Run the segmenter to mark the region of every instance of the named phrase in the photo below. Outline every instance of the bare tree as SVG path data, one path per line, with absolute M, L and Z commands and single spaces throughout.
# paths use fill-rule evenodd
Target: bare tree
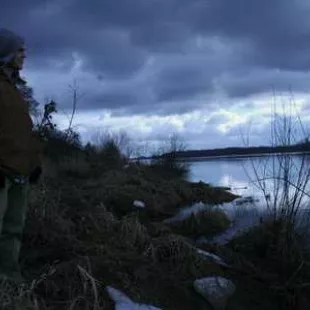
M 244 168 L 251 182 L 263 192 L 267 208 L 272 214 L 275 219 L 284 217 L 294 224 L 296 222 L 298 213 L 300 209 L 304 208 L 309 196 L 308 192 L 310 179 L 310 169 L 308 168 L 309 160 L 306 154 L 299 154 L 297 163 L 296 156 L 290 153 L 282 153 L 271 156 L 263 156 L 258 159 L 249 161 L 254 177 L 251 177 L 246 168 Z M 293 111 L 296 108 L 293 96 L 291 96 L 289 103 L 282 104 L 282 111 L 278 112 L 275 100 L 273 103 L 273 112 L 271 116 L 271 146 L 284 146 L 288 147 L 297 144 L 301 137 L 307 136 L 299 115 L 293 116 Z
M 78 95 L 80 94 L 78 94 L 79 88 L 79 87 L 76 80 L 74 80 L 73 85 L 69 85 L 69 87 L 72 91 L 73 100 L 72 103 L 72 110 L 71 117 L 69 121 L 69 125 L 66 131 L 67 131 L 67 136 L 70 135 L 70 134 L 72 130 L 72 125 L 74 117 L 76 113 L 78 100 L 80 100 L 85 94 Z
M 185 151 L 188 147 L 188 145 L 185 141 L 183 137 L 177 133 L 173 133 L 170 137 L 169 142 L 169 151 L 174 153 L 179 152 Z

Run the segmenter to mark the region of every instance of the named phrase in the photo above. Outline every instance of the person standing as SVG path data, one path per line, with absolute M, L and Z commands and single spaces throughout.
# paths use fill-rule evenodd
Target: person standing
M 21 273 L 19 262 L 19 257 L 23 232 L 27 213 L 27 200 L 29 188 L 29 184 L 33 184 L 37 182 L 42 172 L 42 160 L 43 148 L 41 142 L 33 130 L 34 126 L 29 111 L 27 102 L 19 88 L 20 85 L 25 85 L 26 83 L 20 76 L 20 72 L 23 68 L 24 61 L 26 57 L 25 43 L 23 38 L 8 29 L 1 28 L 0 31 L 0 278 L 10 279 L 16 282 L 21 282 L 24 280 Z

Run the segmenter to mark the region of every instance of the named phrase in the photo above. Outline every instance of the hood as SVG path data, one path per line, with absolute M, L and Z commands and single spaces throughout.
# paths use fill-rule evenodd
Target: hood
M 24 43 L 24 39 L 10 30 L 1 27 L 0 32 L 0 67 L 2 67 L 8 63 L 12 60 L 16 52 Z

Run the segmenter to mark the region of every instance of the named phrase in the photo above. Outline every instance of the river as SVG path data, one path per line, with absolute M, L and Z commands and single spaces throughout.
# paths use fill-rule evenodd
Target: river
M 266 193 L 273 196 L 277 182 L 283 190 L 284 182 L 277 180 L 278 176 L 283 177 L 287 169 L 287 176 L 292 186 L 291 190 L 295 189 L 293 184 L 297 185 L 299 180 L 305 187 L 305 197 L 310 191 L 310 182 L 307 182 L 307 178 L 310 181 L 310 154 L 288 154 L 282 155 L 278 154 L 263 156 L 240 157 L 220 158 L 201 159 L 193 161 L 188 161 L 190 168 L 190 172 L 189 179 L 195 182 L 202 181 L 213 185 L 229 187 L 233 193 L 244 196 L 249 196 L 261 198 L 264 195 L 258 184 L 266 183 Z M 258 183 L 257 179 L 266 179 Z
M 274 205 L 280 206 L 283 192 L 288 192 L 288 201 L 294 201 L 294 197 L 301 197 L 300 204 L 297 199 L 294 204 L 305 212 L 298 213 L 303 216 L 298 217 L 302 224 L 300 227 L 309 227 L 310 221 L 309 211 L 310 201 L 310 154 L 289 154 L 276 155 L 243 157 L 217 158 L 201 159 L 193 161 L 188 161 L 190 168 L 189 180 L 196 182 L 202 181 L 217 186 L 229 187 L 231 192 L 243 197 L 233 202 L 220 205 L 234 221 L 234 225 L 229 230 L 217 237 L 215 241 L 221 243 L 225 243 L 230 239 L 238 232 L 258 224 L 263 215 L 268 217 Z M 196 205 L 185 208 L 179 216 L 186 217 L 193 212 L 197 212 L 207 206 L 196 204 Z M 290 182 L 281 182 L 282 177 Z M 278 197 L 277 203 L 275 205 L 275 197 Z M 257 179 L 264 179 L 258 183 Z M 303 191 L 296 189 L 303 187 Z M 290 184 L 286 189 L 285 184 Z M 261 189 L 265 187 L 265 192 Z

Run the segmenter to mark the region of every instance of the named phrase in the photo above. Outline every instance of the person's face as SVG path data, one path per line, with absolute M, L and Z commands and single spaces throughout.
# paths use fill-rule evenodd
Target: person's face
M 23 69 L 24 61 L 26 57 L 26 53 L 25 46 L 23 46 L 16 52 L 15 57 L 12 62 L 13 65 L 16 69 L 21 70 Z

